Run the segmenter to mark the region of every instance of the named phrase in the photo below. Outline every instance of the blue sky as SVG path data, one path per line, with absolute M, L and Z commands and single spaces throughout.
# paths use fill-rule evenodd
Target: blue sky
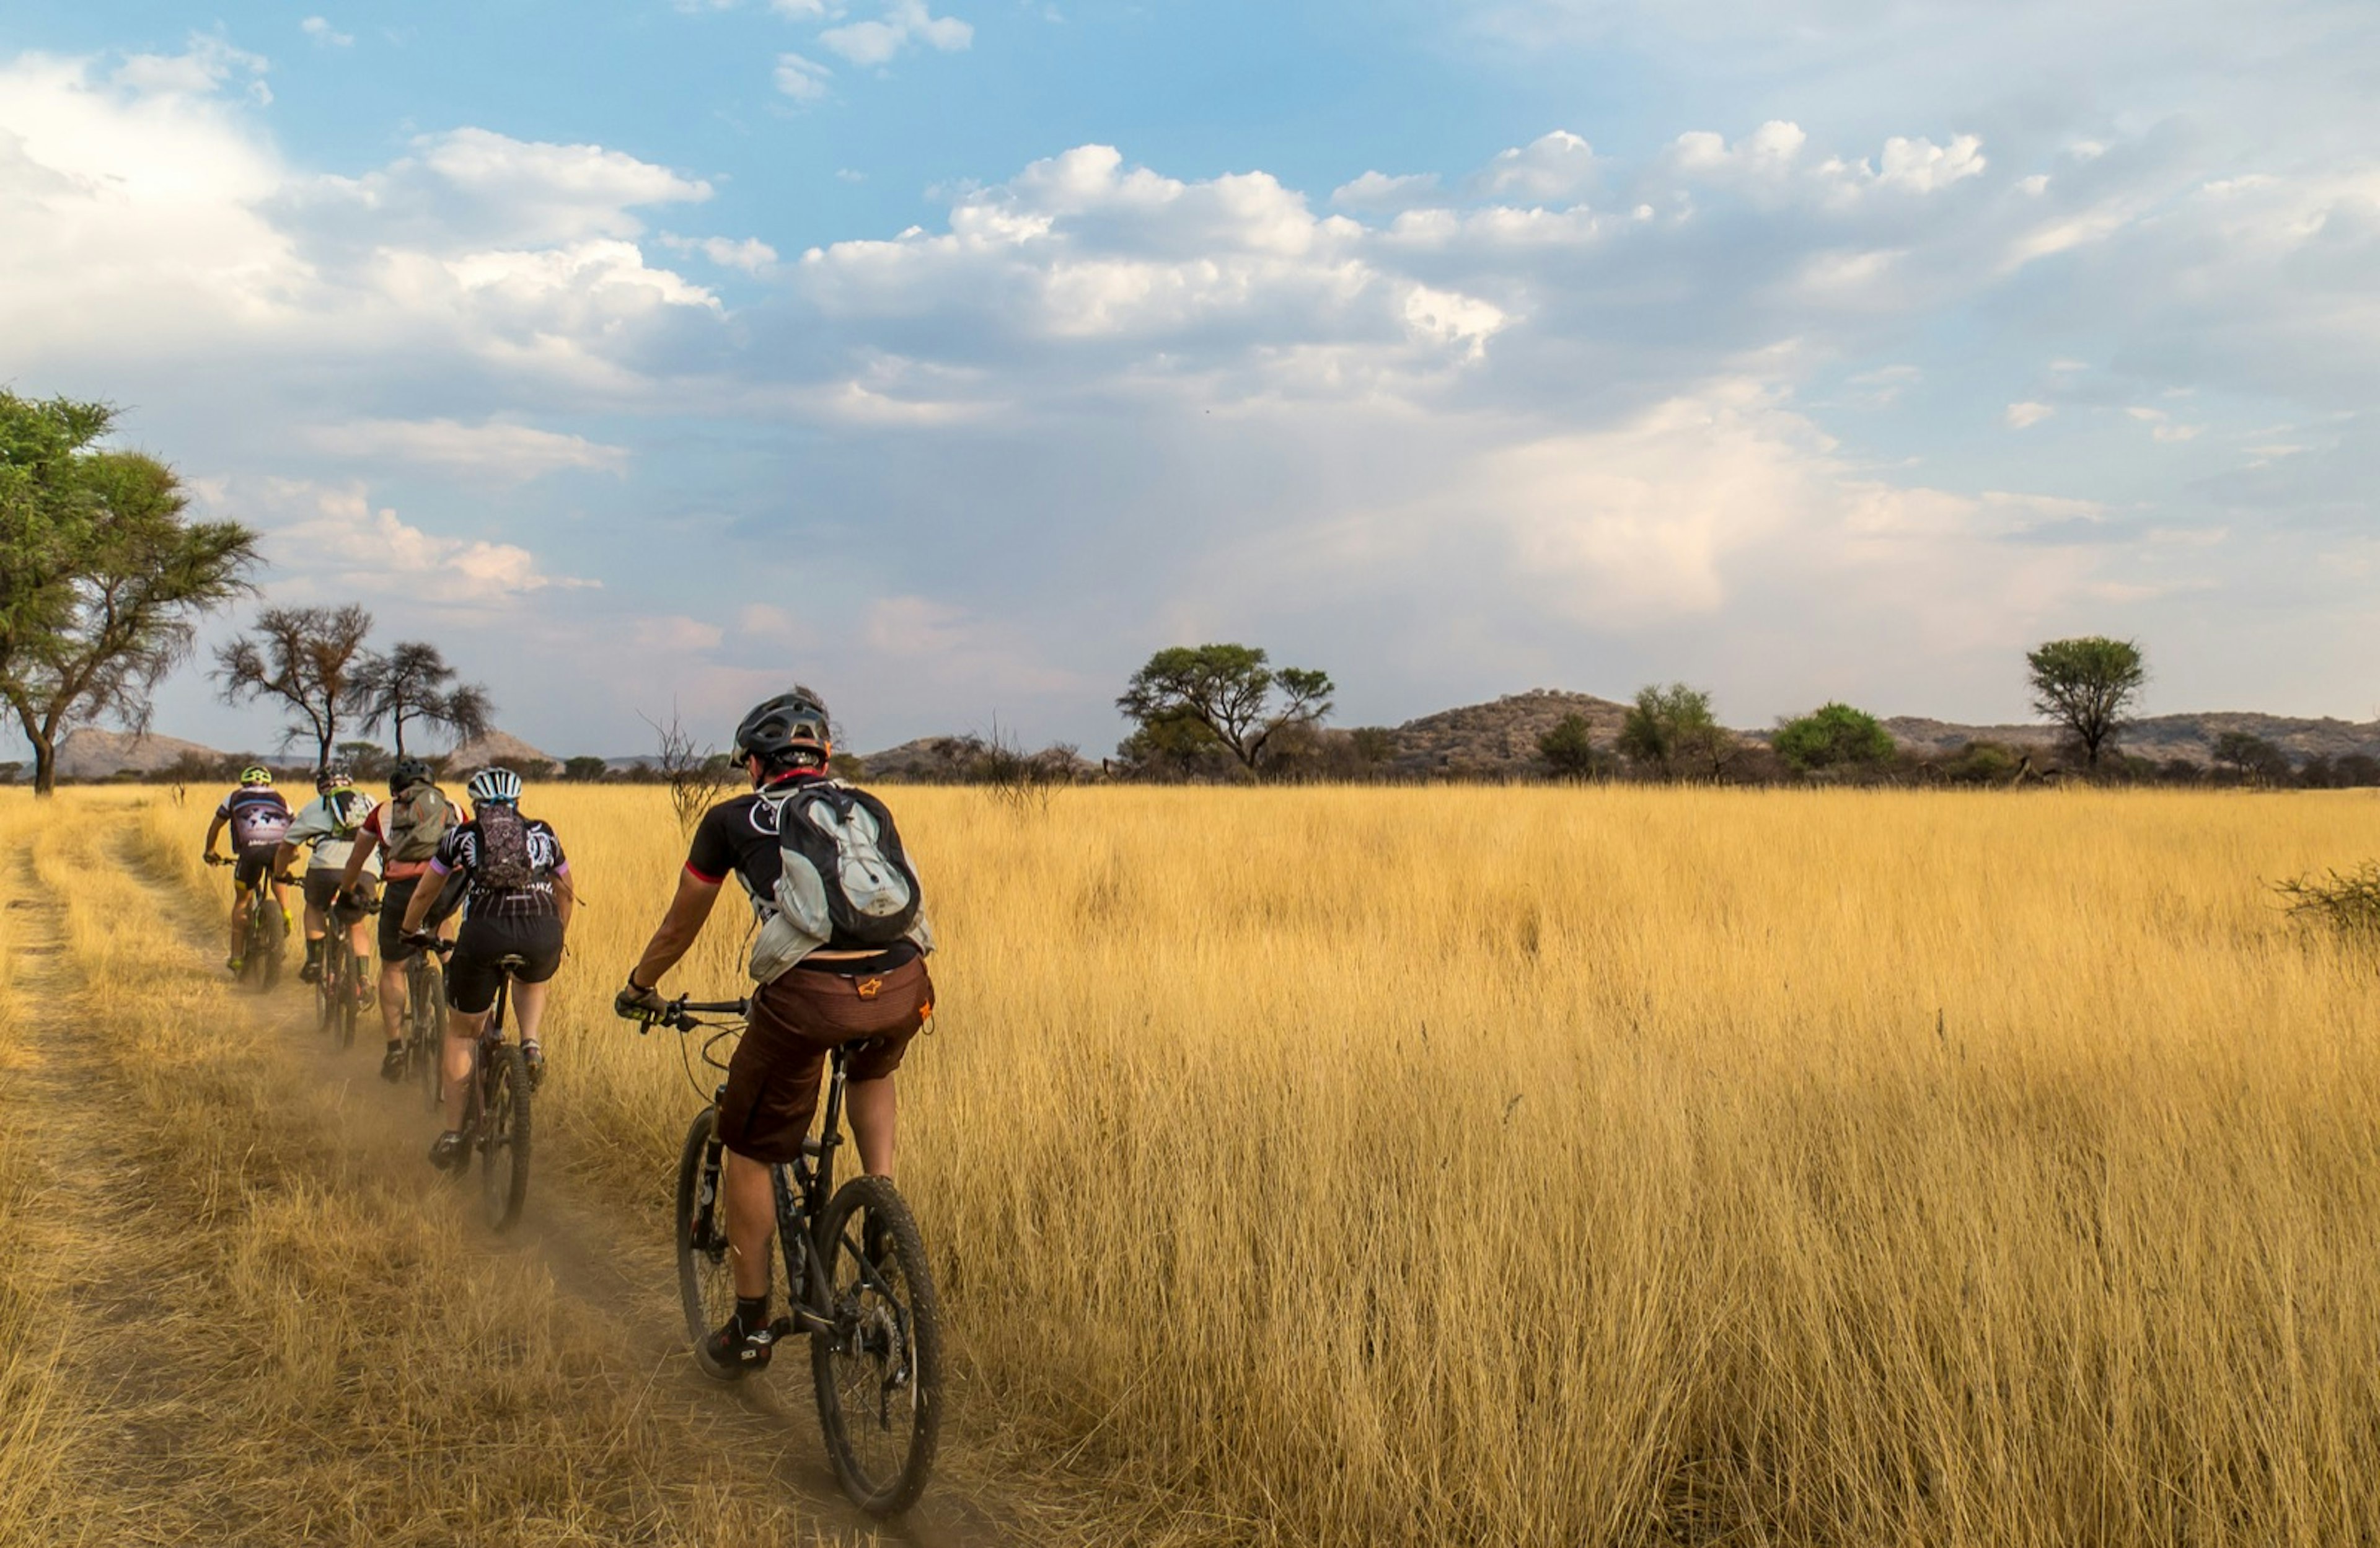
M 2152 655 L 2152 708 L 2251 707 L 2365 718 L 2380 712 L 2373 475 L 2380 470 L 2380 25 L 2371 6 L 1804 0 L 1511 0 L 1369 6 L 768 0 L 406 6 L 398 23 L 314 6 L 18 4 L 0 20 L 0 381 L 123 403 L 129 437 L 179 466 L 206 506 L 264 530 L 275 600 L 365 600 L 390 638 L 430 637 L 495 692 L 504 723 L 553 752 L 638 750 L 644 713 L 717 722 L 791 676 L 825 688 L 857 745 L 991 724 L 1104 750 L 1122 679 L 1159 645 L 1240 637 L 1337 677 L 1343 723 L 1384 722 L 1538 684 L 1621 695 L 1657 677 L 1704 683 L 1738 724 L 1844 697 L 1882 712 L 2021 718 L 2021 649 L 2058 632 L 2135 635 Z M 194 671 L 161 695 L 158 729 L 221 744 L 261 743 L 270 722 L 215 704 Z

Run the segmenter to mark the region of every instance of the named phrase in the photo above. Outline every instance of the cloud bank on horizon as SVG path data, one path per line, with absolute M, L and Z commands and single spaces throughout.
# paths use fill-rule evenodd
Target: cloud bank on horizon
M 1122 678 L 1160 644 L 1241 637 L 1336 674 L 1346 720 L 1389 720 L 1539 683 L 1619 694 L 1657 676 L 1706 683 L 1740 724 L 1842 696 L 1885 712 L 2019 717 L 2017 651 L 2059 631 L 2137 635 L 2151 650 L 2158 706 L 2374 714 L 2380 387 L 2380 165 L 2361 85 L 2380 64 L 2380 28 L 2365 6 L 2289 0 L 2241 19 L 2214 4 L 1964 6 L 1943 0 L 1510 0 L 1437 12 L 1024 6 L 961 17 L 910 0 L 657 0 L 587 28 L 585 66 L 516 90 L 467 62 L 436 6 L 401 30 L 236 6 L 216 31 L 101 38 L 64 9 L 0 26 L 0 380 L 21 392 L 106 395 L 217 511 L 264 528 L 276 600 L 364 600 L 391 637 L 430 636 L 497 692 L 504 724 L 558 752 L 635 750 L 641 710 L 716 721 L 793 674 L 821 684 L 864 744 L 990 722 L 1104 748 Z M 188 672 L 167 692 L 159 729 L 221 743 L 258 738 Z M 605 71 L 675 83 L 624 97 Z

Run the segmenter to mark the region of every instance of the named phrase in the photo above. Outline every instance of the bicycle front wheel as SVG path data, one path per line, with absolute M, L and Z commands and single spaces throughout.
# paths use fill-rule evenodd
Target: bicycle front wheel
M 837 1191 L 817 1230 L 832 1328 L 811 1335 L 813 1373 L 821 1425 L 831 1461 L 846 1493 L 865 1511 L 885 1517 L 906 1509 L 921 1494 L 936 1453 L 941 1419 L 941 1336 L 937 1298 L 915 1219 L 889 1179 L 871 1176 L 853 1179 Z
M 739 1380 L 747 1373 L 739 1365 L 724 1365 L 711 1359 L 706 1348 L 710 1332 L 724 1324 L 736 1308 L 722 1184 L 724 1153 L 717 1135 L 717 1107 L 704 1108 L 691 1125 L 683 1148 L 676 1186 L 675 1242 L 679 1285 L 686 1330 L 698 1367 L 710 1377 L 722 1381 Z
M 349 1051 L 355 1043 L 361 1007 L 362 982 L 364 964 L 343 941 L 336 952 L 340 965 L 338 992 L 336 998 L 338 1023 L 336 1028 L 340 1051 Z
M 508 1044 L 483 1050 L 481 1118 L 477 1140 L 481 1160 L 483 1213 L 491 1228 L 500 1232 L 508 1229 L 520 1216 L 528 1191 L 531 1137 L 528 1080 L 525 1059 L 519 1047 Z
M 425 962 L 411 979 L 410 1026 L 414 1058 L 427 1108 L 434 1113 L 443 1107 L 442 1068 L 445 1007 L 443 989 L 443 976 L 433 963 Z

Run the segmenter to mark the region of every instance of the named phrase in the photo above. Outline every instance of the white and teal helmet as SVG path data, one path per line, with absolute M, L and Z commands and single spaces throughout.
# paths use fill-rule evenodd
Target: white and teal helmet
M 521 778 L 511 769 L 497 767 L 481 769 L 470 778 L 466 788 L 470 800 L 476 804 L 517 804 L 523 788 Z

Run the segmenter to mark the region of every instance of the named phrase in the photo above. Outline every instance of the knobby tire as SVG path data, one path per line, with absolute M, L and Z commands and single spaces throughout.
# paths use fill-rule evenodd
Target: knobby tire
M 531 1152 L 531 1131 L 528 1082 L 525 1057 L 516 1046 L 506 1044 L 481 1052 L 486 1062 L 480 1073 L 483 1095 L 477 1137 L 481 1170 L 483 1213 L 492 1230 L 505 1231 L 519 1219 L 527 1196 Z
M 740 1366 L 722 1365 L 710 1358 L 706 1347 L 710 1334 L 723 1324 L 735 1309 L 735 1294 L 726 1237 L 726 1211 L 722 1192 L 724 1156 L 716 1141 L 716 1106 L 704 1108 L 690 1126 L 682 1153 L 676 1185 L 675 1252 L 682 1304 L 687 1334 L 698 1367 L 708 1375 L 719 1381 L 738 1381 L 747 1373 Z M 707 1181 L 710 1200 L 702 1200 Z
M 422 1086 L 428 1109 L 435 1114 L 443 1107 L 442 1073 L 444 1019 L 443 975 L 433 964 L 424 964 L 420 971 L 409 976 L 408 1033 L 418 1077 Z
M 831 1461 L 847 1494 L 864 1510 L 878 1516 L 893 1516 L 913 1505 L 926 1483 L 938 1447 L 941 1404 L 941 1333 L 938 1300 L 915 1218 L 888 1179 L 864 1175 L 839 1189 L 817 1228 L 833 1329 L 811 1335 L 813 1374 L 821 1425 Z M 862 1269 L 861 1255 L 872 1243 L 886 1251 L 876 1273 Z

